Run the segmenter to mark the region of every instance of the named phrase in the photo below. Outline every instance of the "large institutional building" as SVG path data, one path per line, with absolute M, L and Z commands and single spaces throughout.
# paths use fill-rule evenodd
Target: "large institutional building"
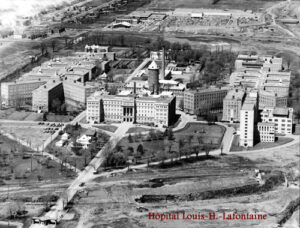
M 223 101 L 226 96 L 229 89 L 230 88 L 219 88 L 213 87 L 211 88 L 204 89 L 190 90 L 186 90 L 184 93 L 184 111 L 188 113 L 195 114 L 199 111 L 209 109 L 222 109 L 223 107 Z
M 242 107 L 246 94 L 244 90 L 240 89 L 234 89 L 229 91 L 223 101 L 223 116 L 222 120 L 224 121 L 231 122 L 239 122 L 240 120 L 240 111 Z
M 174 122 L 176 114 L 176 97 L 169 93 L 163 93 L 159 95 L 155 95 L 137 96 L 133 94 L 108 95 L 106 92 L 96 92 L 88 98 L 87 103 L 87 114 L 86 119 L 88 123 L 99 123 L 104 121 L 117 122 L 153 123 L 153 124 L 161 126 L 169 126 Z
M 224 100 L 223 107 L 223 120 L 233 122 L 237 120 L 236 116 L 240 113 L 240 145 L 246 147 L 252 147 L 255 143 L 256 137 L 262 142 L 274 142 L 276 138 L 276 134 L 292 134 L 293 109 L 287 107 L 287 103 L 289 91 L 291 72 L 284 69 L 282 58 L 277 58 L 273 56 L 267 56 L 239 55 L 235 63 L 236 71 L 231 74 L 230 79 L 230 84 L 233 89 L 229 91 Z M 244 91 L 244 95 L 236 96 L 236 88 L 240 88 Z M 249 97 L 256 93 L 257 95 L 256 100 Z M 260 117 L 256 118 L 260 109 Z
M 293 109 L 291 108 L 278 108 L 274 107 L 272 108 L 265 108 L 261 113 L 261 118 L 263 123 L 270 123 L 274 124 L 275 128 L 275 133 L 280 134 L 292 134 L 293 114 Z
M 94 86 L 87 83 L 97 76 L 100 72 L 105 70 L 108 61 L 115 59 L 115 52 L 110 52 L 108 47 L 104 47 L 92 45 L 92 46 L 85 46 L 85 52 L 77 52 L 72 56 L 56 58 L 44 63 L 39 67 L 34 68 L 31 72 L 24 74 L 21 78 L 14 82 L 1 83 L 1 104 L 5 107 L 9 107 L 18 105 L 22 106 L 26 104 L 32 105 L 32 110 L 37 111 L 50 111 L 53 99 L 57 99 L 70 105 L 77 106 L 85 106 L 87 97 L 94 93 L 98 88 L 97 84 Z
M 46 83 L 46 81 L 42 80 L 35 80 L 33 81 L 20 81 L 1 83 L 1 94 L 2 106 L 6 107 L 13 106 L 22 106 L 26 104 L 30 104 L 32 99 L 32 91 L 38 88 L 42 85 Z

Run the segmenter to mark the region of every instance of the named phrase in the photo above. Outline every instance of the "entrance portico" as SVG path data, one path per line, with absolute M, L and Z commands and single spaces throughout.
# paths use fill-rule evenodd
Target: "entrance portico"
M 123 121 L 126 122 L 133 122 L 134 120 L 134 107 L 132 106 L 123 106 Z

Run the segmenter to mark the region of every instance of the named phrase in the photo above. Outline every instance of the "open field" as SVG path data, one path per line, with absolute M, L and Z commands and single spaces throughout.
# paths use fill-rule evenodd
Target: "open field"
M 31 145 L 31 147 L 36 148 L 43 144 L 44 141 L 50 137 L 53 134 L 48 131 L 48 133 L 45 132 L 45 130 L 51 128 L 51 132 L 56 131 L 60 129 L 57 127 L 49 127 L 51 126 L 45 124 L 43 125 L 38 125 L 38 123 L 32 123 L 24 122 L 20 123 L 16 122 L 11 122 L 7 123 L 4 122 L 0 123 L 0 129 L 5 132 L 10 134 L 18 139 Z
M 38 113 L 25 111 L 17 111 L 13 108 L 8 108 L 10 109 L 0 110 L 0 119 L 15 120 L 40 121 L 42 120 L 42 116 L 44 115 Z
M 217 1 L 209 0 L 199 0 L 201 1 L 195 0 L 153 0 L 150 5 L 149 7 L 165 9 L 174 8 L 206 8 L 227 9 L 239 9 L 246 10 L 244 9 L 251 10 L 259 10 L 260 8 L 264 8 L 273 4 L 277 2 L 279 2 L 279 0 L 255 0 L 251 1 L 245 0 L 221 0 Z M 215 4 L 212 3 L 215 2 Z
M 255 160 L 234 156 L 222 156 L 222 157 L 206 159 L 203 157 L 196 162 L 184 162 L 180 165 L 162 169 L 152 167 L 148 170 L 131 172 L 107 178 L 97 178 L 94 182 L 88 183 L 86 188 L 89 192 L 88 196 L 76 200 L 73 208 L 80 216 L 79 220 L 65 221 L 59 227 L 73 227 L 77 224 L 85 227 L 106 226 L 117 227 L 121 226 L 132 227 L 198 227 L 200 223 L 204 227 L 266 227 L 277 224 L 277 213 L 281 212 L 289 202 L 298 196 L 298 189 L 282 187 L 284 179 L 277 169 L 285 169 L 280 166 L 270 167 L 271 162 L 260 162 L 258 167 Z M 167 220 L 162 222 L 158 220 L 149 220 L 148 212 L 161 213 L 197 213 L 207 214 L 212 211 L 221 216 L 223 212 L 232 214 L 234 210 L 238 213 L 260 213 L 267 214 L 267 219 L 263 221 L 254 220 L 250 221 L 202 220 Z M 277 180 L 270 187 L 258 184 L 254 177 L 254 168 L 262 168 L 267 174 L 265 178 L 273 178 Z M 204 197 L 206 193 L 221 190 L 211 198 Z M 235 191 L 234 196 L 227 190 L 240 188 L 244 190 Z M 147 202 L 139 201 L 143 195 L 148 197 Z M 202 195 L 203 199 L 195 197 L 197 194 Z M 174 201 L 172 196 L 180 198 Z
M 4 136 L 0 135 L 1 160 L 0 171 L 1 176 L 0 177 L 6 184 L 11 184 L 16 183 L 20 184 L 24 182 L 29 184 L 30 181 L 55 180 L 60 179 L 66 177 L 72 177 L 74 173 L 64 169 L 61 169 L 61 166 L 55 162 L 41 156 L 37 156 L 31 153 L 30 149 L 27 148 L 21 145 L 16 142 L 11 140 Z

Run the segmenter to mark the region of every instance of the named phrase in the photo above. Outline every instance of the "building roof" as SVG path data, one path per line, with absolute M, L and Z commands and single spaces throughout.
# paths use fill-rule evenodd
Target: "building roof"
M 275 127 L 275 123 L 265 122 L 260 122 L 256 125 L 261 126 L 271 126 Z
M 253 103 L 246 103 L 242 106 L 242 110 L 253 111 L 254 109 L 255 104 Z
M 273 114 L 274 115 L 287 116 L 289 114 L 289 110 L 286 108 L 282 108 L 276 107 L 275 109 L 274 107 Z
M 63 82 L 59 80 L 51 80 L 49 81 L 45 84 L 41 86 L 32 92 L 48 91 L 52 90 L 54 88 Z
M 232 89 L 234 90 L 229 90 L 225 98 L 225 99 L 236 100 L 238 99 L 241 100 L 244 98 L 245 92 L 245 91 L 238 89 Z

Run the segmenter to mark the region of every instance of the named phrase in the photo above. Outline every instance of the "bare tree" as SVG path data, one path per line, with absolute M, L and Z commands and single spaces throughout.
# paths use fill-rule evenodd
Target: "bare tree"
M 55 52 L 55 49 L 57 45 L 57 42 L 54 38 L 51 42 L 52 52 Z

